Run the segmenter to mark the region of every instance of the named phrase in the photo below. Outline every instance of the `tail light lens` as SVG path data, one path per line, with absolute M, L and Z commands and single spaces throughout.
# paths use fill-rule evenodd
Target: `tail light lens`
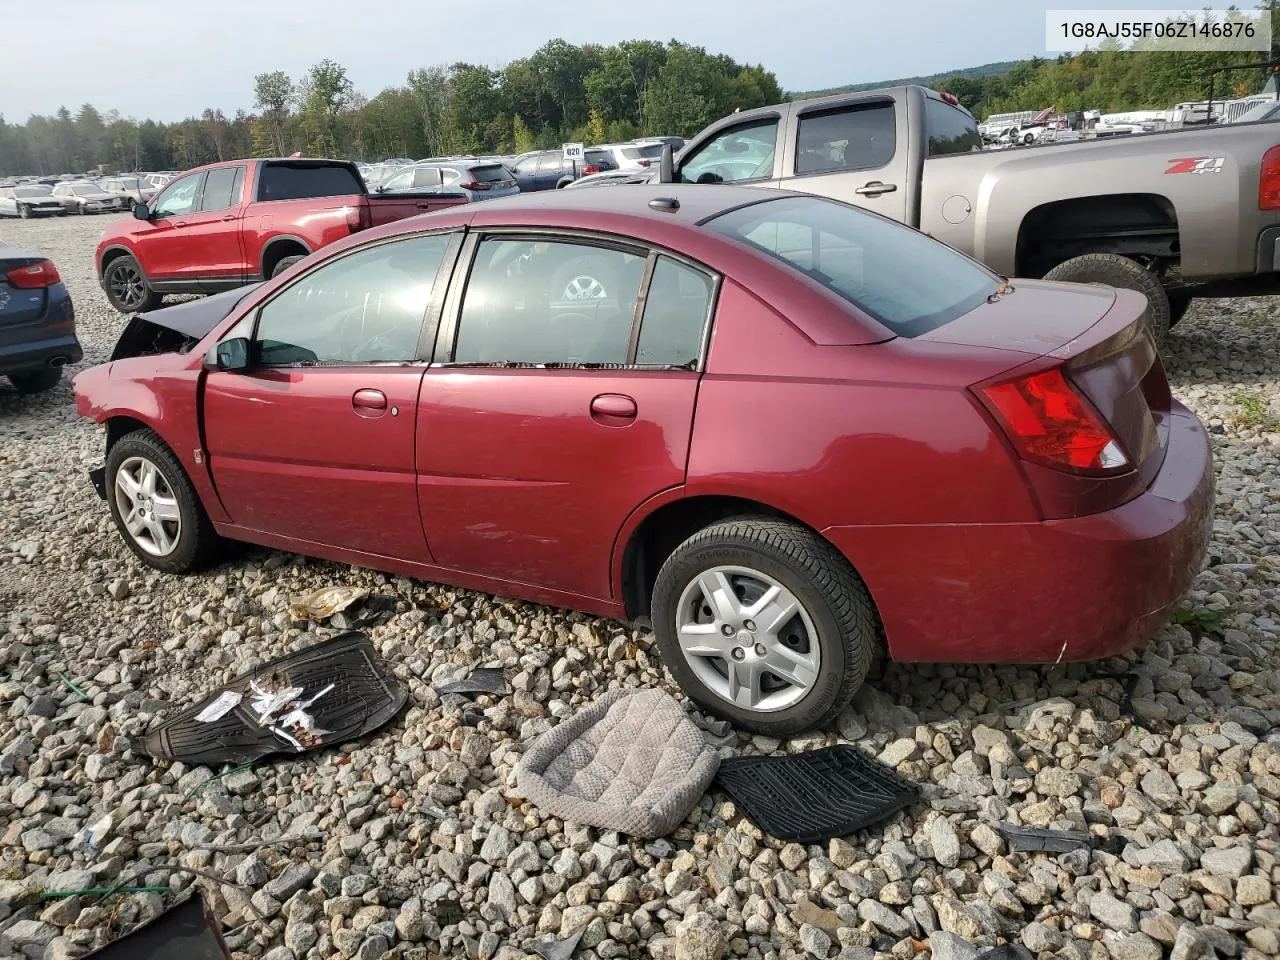
M 638 161 L 638 165 L 642 168 L 646 168 L 652 165 L 652 161 L 647 159 L 642 159 Z
M 582 167 L 582 175 L 585 176 L 595 174 L 601 172 L 601 168 L 597 165 L 587 164 Z
M 1261 164 L 1259 183 L 1258 206 L 1260 210 L 1275 210 L 1280 209 L 1280 146 L 1274 146 L 1264 153 Z
M 372 224 L 371 210 L 367 204 L 346 208 L 346 220 L 349 230 L 353 233 L 369 228 Z
M 463 189 L 478 191 L 488 190 L 492 185 L 491 183 L 472 180 L 460 183 L 458 186 Z
M 45 288 L 60 282 L 60 276 L 55 266 L 51 260 L 45 259 L 38 262 L 13 269 L 7 272 L 5 276 L 10 285 L 19 288 Z
M 1022 457 L 1055 468 L 1084 473 L 1110 473 L 1130 466 L 1130 461 L 1104 421 L 1067 379 L 1061 368 L 1054 368 L 1004 382 L 981 387 L 980 392 Z

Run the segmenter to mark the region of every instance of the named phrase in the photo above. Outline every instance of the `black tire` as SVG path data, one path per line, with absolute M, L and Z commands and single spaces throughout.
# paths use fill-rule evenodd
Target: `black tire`
M 1149 307 L 1147 315 L 1150 330 L 1157 344 L 1164 344 L 1171 324 L 1171 308 L 1167 293 L 1156 276 L 1136 261 L 1120 255 L 1095 253 L 1076 257 L 1059 264 L 1045 274 L 1044 279 L 1082 283 L 1096 283 L 1139 292 L 1146 296 Z
M 7 376 L 13 386 L 20 394 L 32 394 L 48 391 L 58 384 L 62 377 L 62 370 L 58 367 L 49 367 L 28 371 L 11 373 Z
M 146 565 L 166 573 L 183 573 L 199 569 L 211 563 L 217 554 L 218 537 L 185 471 L 160 437 L 149 429 L 142 429 L 126 435 L 116 442 L 107 455 L 105 477 L 108 507 L 114 522 L 125 544 Z M 177 503 L 181 522 L 175 544 L 170 553 L 160 556 L 148 552 L 140 546 L 129 532 L 121 515 L 116 493 L 117 474 L 123 464 L 133 458 L 141 458 L 148 461 L 157 468 Z
M 270 277 L 275 278 L 291 267 L 305 258 L 304 254 L 286 257 L 280 260 L 273 269 Z
M 1170 327 L 1175 326 L 1184 316 L 1188 310 L 1191 304 L 1192 298 L 1182 294 L 1169 295 L 1170 313 Z
M 151 289 L 136 259 L 130 255 L 121 255 L 110 261 L 104 272 L 103 287 L 107 297 L 112 306 L 122 313 L 131 313 L 153 309 L 159 306 L 163 297 Z
M 755 516 L 723 521 L 704 528 L 679 545 L 662 566 L 655 585 L 651 605 L 654 628 L 664 664 L 689 697 L 707 711 L 726 718 L 740 728 L 773 737 L 784 737 L 829 723 L 848 704 L 864 680 L 882 643 L 882 629 L 869 592 L 855 571 L 838 551 L 814 532 L 789 522 Z M 821 658 L 817 678 L 809 692 L 796 704 L 773 712 L 745 709 L 720 696 L 703 683 L 680 648 L 676 627 L 682 593 L 700 574 L 717 566 L 745 567 L 766 575 L 794 593 L 816 629 Z
M 24 219 L 29 219 L 31 216 L 31 210 L 29 205 L 24 205 L 20 204 L 17 209 L 19 218 Z

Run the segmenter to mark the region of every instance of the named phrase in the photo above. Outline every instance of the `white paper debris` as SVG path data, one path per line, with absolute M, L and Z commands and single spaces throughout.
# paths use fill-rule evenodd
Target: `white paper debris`
M 241 702 L 242 696 L 239 692 L 227 690 L 222 693 L 212 702 L 196 715 L 195 719 L 200 722 L 210 723 L 220 719 Z

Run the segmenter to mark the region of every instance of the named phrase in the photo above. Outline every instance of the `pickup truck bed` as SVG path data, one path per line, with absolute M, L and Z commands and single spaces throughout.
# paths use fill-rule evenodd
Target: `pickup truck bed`
M 154 308 L 165 293 L 214 293 L 268 278 L 329 243 L 366 228 L 467 202 L 465 194 L 454 192 L 370 194 L 353 162 L 291 158 L 282 160 L 240 160 L 204 166 L 173 179 L 148 205 L 135 204 L 133 219 L 116 222 L 104 232 L 96 253 L 97 276 L 113 305 L 125 312 Z

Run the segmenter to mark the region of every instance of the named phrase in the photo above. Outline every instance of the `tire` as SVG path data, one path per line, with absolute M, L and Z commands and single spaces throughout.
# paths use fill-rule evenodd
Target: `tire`
M 82 204 L 78 204 L 76 210 L 77 214 L 83 216 L 87 214 L 87 208 Z
M 575 257 L 559 268 L 553 276 L 549 289 L 553 300 L 567 301 L 601 299 L 618 296 L 617 284 L 612 263 L 608 257 L 591 254 Z
M 1171 324 L 1171 306 L 1167 293 L 1156 276 L 1140 264 L 1129 258 L 1114 254 L 1093 253 L 1076 257 L 1059 264 L 1045 274 L 1044 279 L 1082 283 L 1096 283 L 1139 292 L 1146 296 L 1149 306 L 1147 316 L 1149 328 L 1157 344 L 1163 344 Z
M 29 205 L 18 205 L 18 216 L 22 219 L 29 219 L 31 216 L 31 211 Z
M 161 304 L 162 296 L 151 289 L 136 259 L 130 255 L 122 255 L 110 261 L 104 272 L 103 287 L 110 304 L 123 314 L 153 309 Z
M 786 521 L 749 517 L 722 521 L 701 530 L 680 544 L 661 567 L 652 595 L 652 620 L 664 664 L 688 696 L 707 711 L 728 719 L 740 728 L 773 737 L 785 737 L 833 721 L 863 683 L 883 636 L 872 599 L 858 575 L 838 551 L 814 532 Z M 736 620 L 715 615 L 699 582 L 701 576 L 726 576 L 739 602 L 748 607 L 773 585 L 789 592 L 799 607 L 775 634 L 748 618 Z M 737 703 L 728 677 L 731 660 L 762 666 L 769 659 L 790 666 L 798 655 L 808 660 L 804 683 L 788 683 L 764 670 L 762 679 L 739 684 Z M 680 626 L 708 627 L 711 620 L 720 628 L 699 632 L 694 641 L 705 635 L 708 649 L 725 648 L 730 656 L 685 654 L 680 638 Z M 730 639 L 722 634 L 726 623 L 739 632 Z
M 183 573 L 205 567 L 215 556 L 218 538 L 184 470 L 160 437 L 148 428 L 125 435 L 111 449 L 106 459 L 105 479 L 109 511 L 125 543 L 144 564 L 166 573 Z M 152 517 L 171 540 L 168 544 L 154 533 L 155 525 L 148 522 L 136 535 L 130 531 L 122 511 L 123 504 L 133 505 L 135 499 L 144 511 L 150 506 Z M 130 484 L 121 482 L 119 476 L 123 469 L 132 478 L 145 480 L 148 465 L 159 475 L 149 497 L 144 483 L 130 500 Z M 155 518 L 154 508 L 168 506 L 177 520 Z
M 1169 295 L 1170 313 L 1170 327 L 1175 326 L 1184 316 L 1188 310 L 1191 304 L 1192 298 L 1185 295 Z
M 282 258 L 272 270 L 271 278 L 275 278 L 291 267 L 305 258 L 304 254 Z
M 1027 132 L 1022 137 L 1022 143 L 1025 145 L 1032 145 L 1035 141 L 1035 134 L 1031 132 Z
M 21 394 L 32 394 L 48 391 L 58 384 L 62 378 L 62 371 L 60 367 L 48 367 L 29 371 L 10 373 L 8 378 L 13 387 Z

